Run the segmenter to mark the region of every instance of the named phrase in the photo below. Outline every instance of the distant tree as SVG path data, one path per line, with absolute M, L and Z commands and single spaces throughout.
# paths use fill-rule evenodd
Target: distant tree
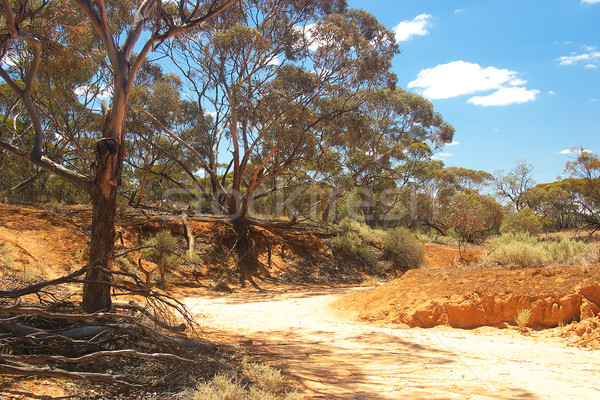
M 456 231 L 462 243 L 475 243 L 491 233 L 497 232 L 501 224 L 503 217 L 503 213 L 502 206 L 491 197 L 474 192 L 467 193 L 463 192 L 456 194 L 451 198 L 447 207 L 443 212 L 442 219 L 447 227 Z
M 573 200 L 569 182 L 570 181 L 566 180 L 545 184 L 539 184 L 534 187 L 529 189 L 523 194 L 523 198 L 528 208 L 531 208 L 535 214 L 539 216 L 545 228 L 557 231 L 568 228 L 576 227 L 578 218 L 575 213 L 577 207 Z
M 539 235 L 544 230 L 539 218 L 529 207 L 523 207 L 520 211 L 511 213 L 505 216 L 500 227 L 500 233 L 518 233 L 525 232 L 533 236 Z
M 521 210 L 526 205 L 522 195 L 536 184 L 532 177 L 533 171 L 533 166 L 524 160 L 519 160 L 516 166 L 509 173 L 505 174 L 504 171 L 495 171 L 494 175 L 495 177 L 494 185 L 498 196 L 512 202 L 517 211 Z
M 571 178 L 564 182 L 571 193 L 574 204 L 576 204 L 575 213 L 585 225 L 596 230 L 600 229 L 600 158 L 597 154 L 585 151 L 581 149 L 576 160 L 567 162 L 565 172 L 570 174 Z

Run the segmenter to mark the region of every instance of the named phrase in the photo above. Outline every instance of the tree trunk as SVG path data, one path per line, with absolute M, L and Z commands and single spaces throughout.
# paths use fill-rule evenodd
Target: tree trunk
M 96 146 L 96 173 L 94 185 L 91 196 L 93 214 L 90 250 L 90 262 L 96 262 L 96 267 L 89 270 L 86 276 L 86 281 L 92 281 L 84 285 L 82 304 L 83 309 L 87 312 L 94 312 L 111 309 L 111 302 L 110 287 L 107 283 L 111 281 L 110 273 L 105 271 L 111 269 L 112 261 L 107 258 L 113 255 L 115 235 L 115 227 L 117 204 L 117 188 L 120 183 L 123 158 L 123 147 L 113 136 L 120 137 L 112 132 L 110 117 L 106 115 L 103 131 L 104 138 L 99 141 Z
M 259 269 L 259 262 L 257 256 L 256 242 L 250 237 L 250 230 L 247 221 L 234 221 L 233 228 L 237 236 L 236 240 L 235 249 L 237 256 L 237 261 L 240 278 L 240 284 L 242 288 L 245 287 L 245 281 L 248 280 L 252 285 L 254 287 L 260 290 L 260 288 L 253 279 L 253 275 L 256 275 Z

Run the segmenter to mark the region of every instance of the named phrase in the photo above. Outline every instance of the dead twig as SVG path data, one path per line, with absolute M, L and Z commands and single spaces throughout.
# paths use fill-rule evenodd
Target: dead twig
M 73 372 L 59 369 L 41 368 L 33 368 L 0 364 L 0 374 L 5 374 L 25 376 L 46 377 L 63 378 L 83 380 L 121 385 L 133 388 L 140 388 L 143 386 L 133 382 L 125 375 L 114 375 L 98 373 L 78 372 Z

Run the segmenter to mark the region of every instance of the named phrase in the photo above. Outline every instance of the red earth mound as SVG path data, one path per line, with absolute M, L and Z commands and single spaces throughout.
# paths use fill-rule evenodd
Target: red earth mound
M 520 310 L 527 309 L 531 310 L 528 326 L 534 328 L 548 328 L 597 316 L 600 309 L 600 265 L 586 266 L 554 267 L 515 270 L 501 269 L 489 269 L 465 271 L 454 269 L 421 269 L 409 271 L 400 278 L 371 290 L 346 297 L 335 303 L 333 307 L 356 313 L 359 319 L 370 322 L 394 324 L 405 324 L 411 327 L 432 327 L 438 325 L 447 325 L 460 328 L 473 328 L 481 326 L 504 326 L 515 323 L 515 319 Z

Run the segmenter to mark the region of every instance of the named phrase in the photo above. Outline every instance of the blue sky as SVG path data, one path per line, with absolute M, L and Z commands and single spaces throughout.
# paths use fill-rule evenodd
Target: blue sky
M 445 147 L 439 157 L 447 165 L 492 171 L 512 169 L 520 158 L 534 165 L 534 178 L 538 183 L 551 182 L 563 173 L 565 163 L 577 154 L 567 154 L 574 146 L 598 153 L 600 149 L 600 0 L 521 0 L 458 1 L 436 0 L 407 1 L 389 0 L 349 0 L 350 7 L 366 9 L 388 28 L 394 30 L 402 53 L 395 58 L 393 68 L 403 89 L 423 94 L 456 130 L 455 144 Z

